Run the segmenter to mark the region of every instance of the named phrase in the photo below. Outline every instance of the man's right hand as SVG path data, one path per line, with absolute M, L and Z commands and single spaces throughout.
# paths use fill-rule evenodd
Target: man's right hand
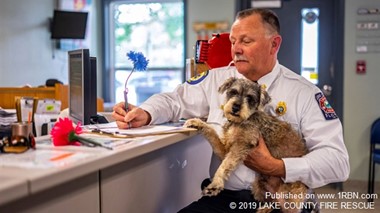
M 113 111 L 112 116 L 115 120 L 118 127 L 118 128 L 123 129 L 134 128 L 143 126 L 149 124 L 151 120 L 151 115 L 146 111 L 140 108 L 130 104 L 128 104 L 128 113 L 125 109 L 124 102 L 120 102 L 113 107 Z

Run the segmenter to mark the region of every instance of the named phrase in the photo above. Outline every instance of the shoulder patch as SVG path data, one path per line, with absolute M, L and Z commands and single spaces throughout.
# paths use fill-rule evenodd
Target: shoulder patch
M 197 84 L 207 77 L 207 76 L 209 72 L 208 70 L 206 71 L 201 73 L 193 77 L 186 81 L 188 83 L 193 85 Z
M 338 118 L 334 110 L 328 102 L 326 98 L 323 94 L 324 93 L 320 92 L 315 95 L 316 101 L 317 101 L 320 108 L 326 120 L 330 120 Z

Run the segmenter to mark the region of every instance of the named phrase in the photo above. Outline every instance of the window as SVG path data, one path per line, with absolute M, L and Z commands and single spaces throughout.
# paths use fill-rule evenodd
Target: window
M 300 12 L 302 13 L 301 32 L 301 44 L 302 48 L 301 53 L 301 75 L 313 83 L 317 85 L 319 80 L 318 73 L 318 48 L 319 42 L 318 44 L 319 30 L 319 8 L 305 8 Z
M 128 59 L 126 55 L 128 51 L 142 52 L 149 62 L 147 71 L 134 71 L 128 81 L 128 99 L 131 104 L 139 105 L 149 97 L 154 94 L 164 92 L 171 91 L 184 80 L 185 43 L 184 36 L 184 4 L 183 0 L 171 0 L 153 1 L 149 2 L 145 0 L 131 1 L 119 1 L 113 0 L 108 3 L 109 16 L 105 16 L 108 27 L 109 36 L 104 36 L 107 38 L 106 43 L 106 73 L 109 73 L 110 101 L 115 102 L 123 101 L 124 84 L 132 68 L 132 62 Z

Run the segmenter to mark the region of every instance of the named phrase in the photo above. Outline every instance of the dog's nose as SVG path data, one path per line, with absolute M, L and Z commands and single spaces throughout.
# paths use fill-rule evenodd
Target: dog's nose
M 232 108 L 232 112 L 235 113 L 239 112 L 240 110 L 240 104 L 233 104 Z

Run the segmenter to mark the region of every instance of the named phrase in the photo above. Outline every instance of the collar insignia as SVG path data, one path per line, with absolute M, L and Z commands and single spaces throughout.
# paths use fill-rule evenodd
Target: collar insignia
M 278 103 L 276 109 L 276 114 L 280 116 L 284 115 L 285 114 L 287 109 L 286 107 L 286 103 L 282 101 L 281 101 L 279 102 Z

